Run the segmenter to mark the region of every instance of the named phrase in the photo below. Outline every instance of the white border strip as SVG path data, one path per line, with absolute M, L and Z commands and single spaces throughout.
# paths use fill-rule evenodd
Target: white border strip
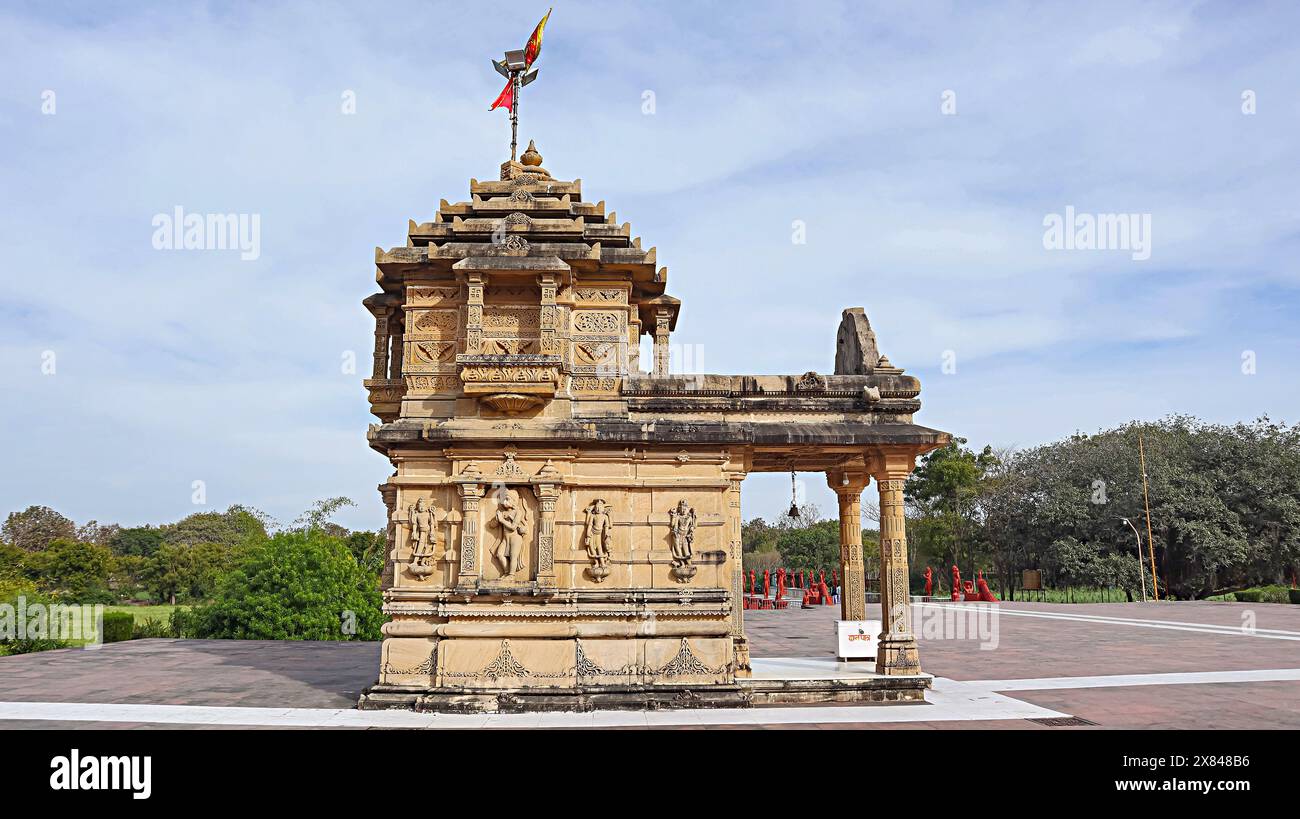
M 698 709 L 643 712 L 629 711 L 602 711 L 583 713 L 483 714 L 424 714 L 407 711 L 363 711 L 348 709 L 258 708 L 161 705 L 28 702 L 0 702 L 0 720 L 113 722 L 227 726 L 402 728 L 452 729 L 500 728 L 569 728 L 668 727 L 698 725 L 738 725 L 842 723 L 910 723 L 940 721 L 1017 720 L 1068 715 L 1010 698 L 979 686 L 938 678 L 927 695 L 927 703 L 847 706 L 763 707 L 740 709 Z
M 1170 630 L 1216 634 L 1228 636 L 1254 637 L 1300 641 L 1300 632 L 1273 629 L 1247 628 L 1240 626 L 1218 625 L 1186 622 L 1113 617 L 1101 615 L 1073 614 L 1032 611 L 1006 608 L 992 602 L 978 605 L 996 609 L 998 616 L 1015 616 Z M 960 611 L 975 611 L 974 605 L 923 603 L 917 603 L 912 605 Z

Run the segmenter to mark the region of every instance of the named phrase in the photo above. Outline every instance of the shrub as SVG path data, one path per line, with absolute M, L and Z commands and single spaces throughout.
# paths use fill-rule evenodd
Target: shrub
M 1242 590 L 1234 593 L 1237 602 L 1262 603 L 1286 603 L 1290 601 L 1289 588 L 1279 585 L 1272 585 Z
M 224 579 L 212 604 L 193 610 L 194 636 L 204 638 L 295 640 L 378 640 L 383 619 L 380 609 L 380 596 L 374 576 L 361 569 L 343 540 L 316 530 L 281 533 L 251 548 L 240 566 Z
M 22 654 L 69 647 L 70 643 L 59 639 L 18 637 L 17 623 L 12 621 L 5 626 L 14 626 L 12 630 L 6 628 L 0 631 L 0 656 Z M 34 584 L 22 579 L 14 578 L 0 578 L 0 604 L 7 604 L 16 608 L 20 597 L 24 598 L 28 607 L 37 604 L 48 605 L 52 600 L 39 594 Z
M 123 641 L 132 639 L 134 628 L 134 616 L 128 612 L 104 612 L 101 626 L 102 642 L 107 643 Z
M 179 607 L 172 611 L 169 620 L 169 636 L 176 638 L 192 638 L 196 636 L 197 625 L 194 609 Z
M 166 638 L 172 636 L 172 632 L 170 624 L 159 619 L 151 618 L 139 623 L 135 624 L 132 635 L 132 639 Z
M 1287 590 L 1289 602 L 1292 604 L 1300 604 L 1300 588 L 1292 588 Z

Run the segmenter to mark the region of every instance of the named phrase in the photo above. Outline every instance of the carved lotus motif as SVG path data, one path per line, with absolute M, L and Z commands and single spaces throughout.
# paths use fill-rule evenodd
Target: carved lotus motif
M 508 414 L 521 412 L 541 406 L 545 402 L 540 396 L 511 393 L 501 393 L 484 396 L 480 398 L 481 402 L 494 409 Z

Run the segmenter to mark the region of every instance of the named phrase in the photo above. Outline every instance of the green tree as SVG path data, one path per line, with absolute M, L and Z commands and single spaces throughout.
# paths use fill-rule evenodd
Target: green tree
M 26 573 L 37 585 L 41 591 L 58 597 L 84 602 L 103 601 L 111 596 L 108 591 L 108 579 L 114 563 L 113 555 L 106 547 L 60 538 L 53 541 L 43 550 L 28 555 L 24 562 Z
M 823 520 L 804 527 L 787 529 L 781 533 L 777 546 L 786 568 L 797 570 L 810 570 L 825 569 L 829 575 L 832 569 L 838 569 L 840 561 L 840 533 L 838 521 Z
M 164 533 L 161 529 L 151 526 L 142 526 L 118 530 L 109 541 L 109 548 L 116 554 L 121 556 L 130 555 L 145 557 L 151 557 L 164 542 Z
M 984 479 L 1000 462 L 988 445 L 978 454 L 965 447 L 967 439 L 955 438 L 946 446 L 925 455 L 904 486 L 905 499 L 914 508 L 909 542 L 915 542 L 917 556 L 937 561 L 942 565 L 956 564 L 964 554 L 968 571 L 975 572 L 975 550 L 980 543 L 979 530 L 983 520 L 980 499 Z
M 193 620 L 196 636 L 211 638 L 298 640 L 379 640 L 382 619 L 380 594 L 371 576 L 358 565 L 345 543 L 318 530 L 279 533 L 251 550 L 241 565 L 224 579 L 214 602 L 195 611 Z
M 201 543 L 214 543 L 232 547 L 242 546 L 265 539 L 267 535 L 266 518 L 257 511 L 241 506 L 233 505 L 224 512 L 205 512 L 192 514 L 175 523 L 162 527 L 163 541 L 169 544 L 190 546 Z
M 28 552 L 43 550 L 53 541 L 60 538 L 71 540 L 76 539 L 76 527 L 72 520 L 45 506 L 29 506 L 26 510 L 9 514 L 0 529 L 0 537 L 6 542 Z
M 222 577 L 236 567 L 244 555 L 255 547 L 250 544 L 233 546 L 217 543 L 200 543 L 192 545 L 164 543 L 144 565 L 139 578 L 157 599 L 167 601 L 174 606 L 181 597 L 192 602 L 209 599 L 215 594 Z
M 775 550 L 777 541 L 782 530 L 780 527 L 769 525 L 763 518 L 759 517 L 742 524 L 742 553 L 751 553 Z
M 354 559 L 362 569 L 371 574 L 378 576 L 383 570 L 385 561 L 387 557 L 387 537 L 384 530 L 372 531 L 355 531 L 348 533 L 344 539 L 347 546 Z
M 26 553 L 18 547 L 7 543 L 0 543 L 0 583 L 7 581 L 15 581 L 23 576 L 23 564 Z
M 356 506 L 355 502 L 349 498 L 342 496 L 338 496 L 316 501 L 312 506 L 294 521 L 293 528 L 299 530 L 322 530 L 327 534 L 337 537 L 345 537 L 347 533 L 346 529 L 331 522 L 330 519 L 339 509 Z

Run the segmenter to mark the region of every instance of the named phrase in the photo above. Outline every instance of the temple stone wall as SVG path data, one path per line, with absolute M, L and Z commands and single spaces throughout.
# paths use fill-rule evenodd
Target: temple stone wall
M 381 685 L 507 689 L 523 686 L 726 684 L 735 680 L 731 584 L 739 566 L 731 538 L 738 525 L 730 497 L 735 466 L 725 451 L 668 452 L 512 446 L 504 450 L 463 447 L 434 455 L 394 450 L 398 471 L 387 485 L 396 488 L 394 574 L 389 587 Z M 674 518 L 690 515 L 690 557 L 685 563 L 674 555 Z M 499 515 L 526 523 L 519 556 L 514 560 Z M 597 534 L 596 552 L 607 551 L 608 559 L 593 558 L 587 534 Z M 593 529 L 592 519 L 602 510 L 605 523 Z M 419 528 L 431 529 L 422 545 Z

